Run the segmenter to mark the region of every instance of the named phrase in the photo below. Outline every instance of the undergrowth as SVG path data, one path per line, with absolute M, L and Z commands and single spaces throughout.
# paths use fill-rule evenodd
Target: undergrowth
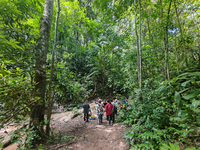
M 200 135 L 200 130 L 199 126 L 200 122 L 200 112 L 199 108 L 200 104 L 200 72 L 187 72 L 189 73 L 184 73 L 176 77 L 169 81 L 163 82 L 158 88 L 153 90 L 147 89 L 143 89 L 143 104 L 137 99 L 133 99 L 131 104 L 128 110 L 122 111 L 118 117 L 118 120 L 131 127 L 125 134 L 124 138 L 125 137 L 128 141 L 132 147 L 132 149 L 161 149 L 165 144 L 169 146 L 176 141 L 180 142 L 179 143 L 179 147 L 181 145 L 186 147 L 189 146 L 194 146 L 190 149 L 195 149 L 199 147 L 198 143 L 200 140 L 199 133 Z
M 17 148 L 18 146 L 17 150 L 26 150 L 35 149 L 40 150 L 53 149 L 57 149 L 58 145 L 60 147 L 67 147 L 68 143 L 75 140 L 76 138 L 75 136 L 71 136 L 63 135 L 59 132 L 55 132 L 53 128 L 52 129 L 51 135 L 43 139 L 41 139 L 40 135 L 39 137 L 35 130 L 32 129 L 34 128 L 23 128 L 16 130 L 12 135 L 12 141 L 13 143 L 17 143 L 18 144 Z M 41 142 L 40 143 L 36 142 L 36 140 Z

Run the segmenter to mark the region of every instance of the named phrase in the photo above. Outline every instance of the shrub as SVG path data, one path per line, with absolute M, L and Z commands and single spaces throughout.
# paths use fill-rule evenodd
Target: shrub
M 128 126 L 132 126 L 129 131 L 126 132 L 125 138 L 129 141 L 133 148 L 159 149 L 162 144 L 161 143 L 169 144 L 169 141 L 177 140 L 184 144 L 190 145 L 191 143 L 199 140 L 198 134 L 196 129 L 200 122 L 200 113 L 199 109 L 200 103 L 199 96 L 200 98 L 200 72 L 188 72 L 182 74 L 175 78 L 169 81 L 163 82 L 161 86 L 156 89 L 151 91 L 148 89 L 143 89 L 143 103 L 136 99 L 133 100 L 129 111 L 124 112 L 119 115 L 118 119 Z

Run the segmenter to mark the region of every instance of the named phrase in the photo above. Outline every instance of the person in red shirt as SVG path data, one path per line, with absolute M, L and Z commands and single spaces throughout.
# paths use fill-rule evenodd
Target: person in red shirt
M 106 114 L 107 118 L 107 124 L 112 125 L 112 115 L 113 109 L 113 105 L 112 105 L 110 100 L 106 101 L 108 102 L 105 107 Z

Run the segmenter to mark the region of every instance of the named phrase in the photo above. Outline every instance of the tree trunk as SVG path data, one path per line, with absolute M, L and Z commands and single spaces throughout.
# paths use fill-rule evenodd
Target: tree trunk
M 36 57 L 35 76 L 35 83 L 36 81 L 35 90 L 35 97 L 38 97 L 40 100 L 33 105 L 31 109 L 31 111 L 30 126 L 32 127 L 37 131 L 39 136 L 41 137 L 43 134 L 43 128 L 42 124 L 44 121 L 45 98 L 46 84 L 46 65 L 47 53 L 48 49 L 50 32 L 52 19 L 53 9 L 53 0 L 45 0 L 44 10 L 43 15 L 43 17 L 41 21 L 40 32 L 38 41 Z M 35 139 L 36 141 L 38 140 L 36 139 Z
M 175 46 L 176 56 L 177 70 L 177 74 L 179 74 L 179 63 L 178 54 L 177 46 L 176 42 L 177 44 L 176 40 L 177 42 L 176 37 L 176 32 L 175 35 Z
M 106 71 L 105 66 L 105 58 L 104 60 L 105 54 L 105 49 L 102 45 L 103 51 L 103 62 L 102 60 L 103 68 L 102 76 L 103 84 L 103 94 L 105 94 L 105 69 Z
M 178 23 L 179 29 L 180 29 L 181 39 L 182 43 L 183 41 L 182 47 L 183 45 L 183 50 L 185 54 L 185 59 L 186 67 L 188 67 L 188 62 L 186 49 L 184 35 L 183 37 L 183 32 L 182 27 L 180 22 L 179 17 L 178 11 L 176 5 L 176 1 L 174 1 L 175 11 Z
M 134 8 L 135 12 L 134 14 L 135 26 L 135 30 L 137 45 L 137 61 L 138 75 L 138 79 L 140 92 L 139 94 L 139 98 L 142 102 L 142 94 L 141 90 L 142 90 L 141 73 L 141 9 L 140 11 L 141 7 L 141 1 L 139 1 L 139 16 L 140 14 L 139 19 L 139 37 L 138 39 L 137 26 L 137 13 L 136 0 L 134 0 Z
M 52 85 L 53 79 L 54 63 L 54 59 L 55 51 L 57 43 L 57 34 L 58 22 L 60 10 L 60 0 L 57 0 L 57 12 L 55 26 L 54 42 L 54 43 L 52 51 L 51 69 L 50 79 L 49 86 L 48 102 L 48 107 L 47 118 L 48 122 L 46 126 L 46 134 L 49 135 L 50 131 L 50 121 L 52 112 L 53 102 L 53 96 L 55 95 L 52 95 Z
M 147 17 L 147 25 L 149 36 L 149 45 L 152 44 L 154 48 L 154 44 L 153 37 L 150 30 L 150 24 L 149 17 Z
M 162 0 L 160 0 L 160 7 L 161 5 L 160 10 L 160 15 L 161 13 L 160 19 L 161 17 L 160 22 L 162 22 L 163 14 L 163 13 Z
M 198 54 L 198 67 L 200 70 L 200 52 L 196 53 Z
M 168 10 L 167 21 L 165 29 L 164 43 L 165 47 L 165 76 L 167 80 L 170 80 L 169 68 L 168 57 L 169 46 L 168 45 L 168 27 L 169 17 L 171 5 L 172 0 L 170 0 L 170 2 Z
M 138 73 L 139 85 L 140 91 L 142 88 L 142 83 L 141 68 L 141 64 L 142 66 L 141 61 L 141 0 L 139 0 L 139 44 L 138 59 L 138 63 L 139 61 L 138 68 Z
M 193 16 L 195 16 L 194 12 L 191 16 L 191 17 L 191 18 L 193 21 L 195 25 L 197 32 L 198 30 L 197 35 L 200 35 L 199 34 L 200 32 L 199 33 L 200 30 L 198 26 L 198 19 L 195 19 L 195 17 L 192 17 Z M 198 42 L 198 48 L 199 47 L 197 51 L 198 59 L 198 69 L 200 69 L 200 43 Z M 199 36 L 197 36 L 198 41 L 199 41 L 200 41 L 200 40 Z M 198 17 L 197 16 L 197 18 L 198 18 Z
M 136 38 L 137 52 L 137 59 L 139 56 L 139 52 L 138 54 L 139 50 L 139 40 L 138 35 L 137 31 L 138 33 L 137 28 L 137 13 L 136 0 L 134 0 L 134 11 L 135 9 L 134 15 L 135 29 Z M 137 64 L 139 64 L 138 59 L 137 60 Z M 139 80 L 139 79 L 138 78 L 138 80 Z

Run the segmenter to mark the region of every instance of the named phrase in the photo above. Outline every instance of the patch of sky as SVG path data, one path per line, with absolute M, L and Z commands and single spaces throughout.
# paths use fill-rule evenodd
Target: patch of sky
M 172 28 L 174 29 L 169 29 L 168 32 L 172 34 L 174 34 L 179 31 L 179 28 Z

